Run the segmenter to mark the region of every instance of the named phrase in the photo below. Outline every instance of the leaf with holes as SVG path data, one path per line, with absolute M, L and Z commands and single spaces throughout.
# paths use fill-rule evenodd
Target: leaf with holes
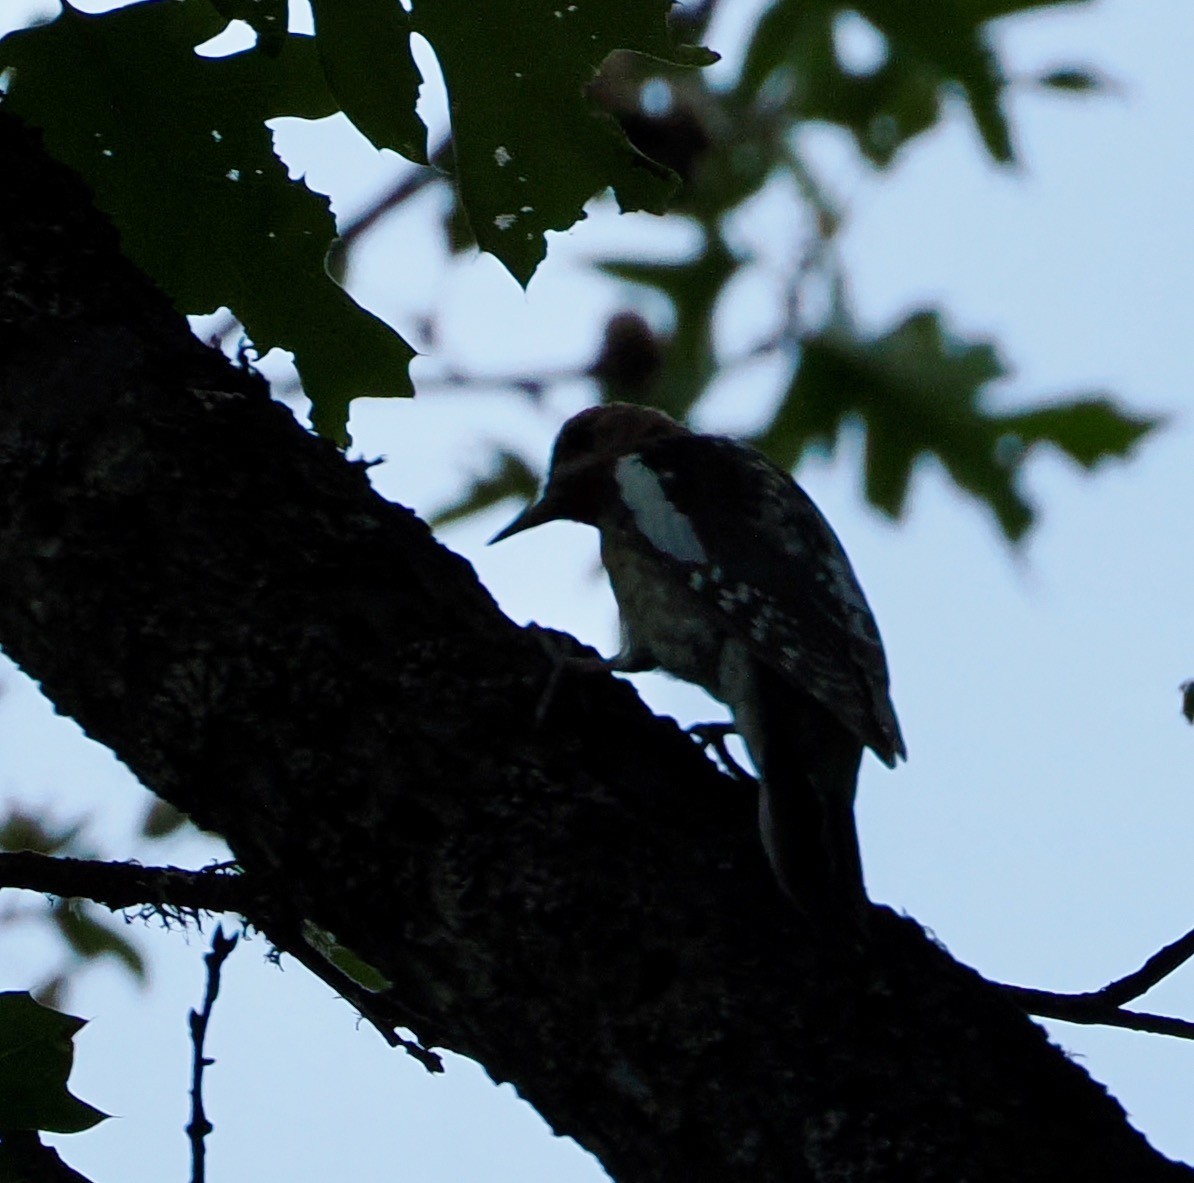
M 229 21 L 241 20 L 249 24 L 257 35 L 259 47 L 270 56 L 276 56 L 281 50 L 286 38 L 288 22 L 288 0 L 209 0 L 214 8 Z
M 101 206 L 118 226 L 125 251 L 187 312 L 202 313 L 227 305 L 241 321 L 260 352 L 278 346 L 293 352 L 319 431 L 343 442 L 350 399 L 412 393 L 406 367 L 414 351 L 381 321 L 357 305 L 326 273 L 325 256 L 336 231 L 326 198 L 289 179 L 285 165 L 274 155 L 267 119 L 283 115 L 318 118 L 335 112 L 312 37 L 289 36 L 274 59 L 256 50 L 215 59 L 198 56 L 193 48 L 221 30 L 222 20 L 205 4 L 146 3 L 91 17 L 66 7 L 55 21 L 0 40 L 0 67 L 13 67 L 10 108 L 43 129 L 48 149 L 87 178 Z
M 524 286 L 546 254 L 546 231 L 566 229 L 583 217 L 583 206 L 592 196 L 611 186 L 622 209 L 663 212 L 676 184 L 671 172 L 635 151 L 614 121 L 591 106 L 585 92 L 608 55 L 620 49 L 687 64 L 707 64 L 713 54 L 674 47 L 666 26 L 667 0 L 414 0 L 412 27 L 429 41 L 441 66 L 448 91 L 459 194 L 479 246 L 497 257 Z

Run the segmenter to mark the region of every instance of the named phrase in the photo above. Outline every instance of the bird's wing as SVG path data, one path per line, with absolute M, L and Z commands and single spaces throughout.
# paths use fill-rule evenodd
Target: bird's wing
M 656 518 L 655 536 L 635 523 L 663 556 L 683 570 L 689 587 L 762 661 L 826 706 L 842 723 L 889 765 L 906 753 L 888 690 L 888 670 L 877 625 L 850 563 L 833 530 L 807 494 L 788 475 L 755 450 L 728 438 L 684 435 L 652 442 L 620 469 L 632 480 L 639 459 L 678 516 Z

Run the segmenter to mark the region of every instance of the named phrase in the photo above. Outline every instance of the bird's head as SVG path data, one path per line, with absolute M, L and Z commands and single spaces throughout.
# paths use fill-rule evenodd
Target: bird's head
M 489 540 L 493 543 L 547 522 L 562 519 L 597 525 L 601 516 L 603 502 L 613 495 L 613 471 L 619 459 L 637 452 L 654 440 L 670 436 L 687 434 L 687 430 L 662 411 L 633 404 L 614 403 L 587 409 L 570 418 L 563 426 L 554 444 L 546 481 L 540 496 L 510 523 Z

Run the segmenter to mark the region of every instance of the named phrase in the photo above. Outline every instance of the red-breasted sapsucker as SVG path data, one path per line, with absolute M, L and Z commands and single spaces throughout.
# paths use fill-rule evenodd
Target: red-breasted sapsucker
M 586 409 L 565 423 L 556 441 L 542 495 L 492 541 L 553 520 L 568 519 L 598 527 L 602 557 L 621 615 L 623 646 L 607 667 L 627 673 L 657 668 L 699 685 L 728 706 L 760 776 L 760 826 L 763 844 L 780 885 L 800 908 L 820 918 L 861 914 L 866 903 L 853 809 L 861 751 L 868 746 L 890 767 L 906 752 L 890 697 L 887 666 L 877 626 L 845 552 L 825 517 L 792 478 L 755 449 L 733 439 L 692 433 L 661 412 L 626 403 Z

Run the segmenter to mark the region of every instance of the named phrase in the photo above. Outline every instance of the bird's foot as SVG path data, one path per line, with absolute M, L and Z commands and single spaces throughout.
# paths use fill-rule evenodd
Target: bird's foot
M 712 748 L 719 758 L 727 773 L 735 779 L 744 783 L 755 783 L 755 779 L 737 762 L 729 752 L 726 742 L 728 736 L 737 733 L 733 724 L 728 722 L 707 722 L 693 725 L 686 730 L 704 750 Z

